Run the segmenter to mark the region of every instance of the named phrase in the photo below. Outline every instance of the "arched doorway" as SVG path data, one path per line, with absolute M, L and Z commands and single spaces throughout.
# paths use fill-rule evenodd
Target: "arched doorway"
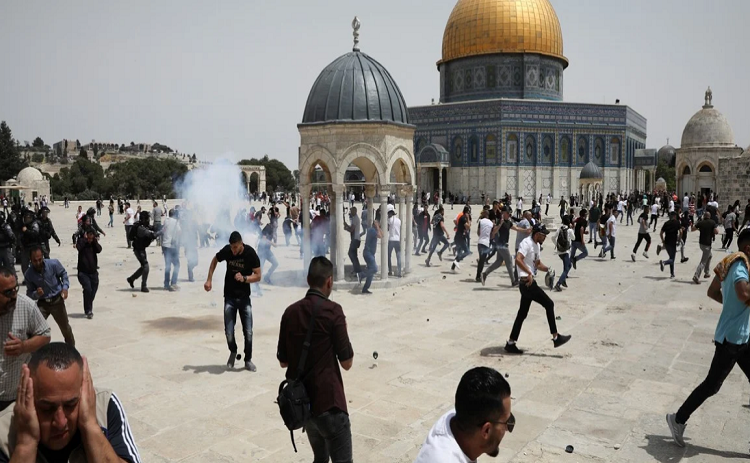
M 252 172 L 249 177 L 249 192 L 252 194 L 257 194 L 261 193 L 259 190 L 259 183 L 260 177 L 259 173 L 255 172 Z
M 695 176 L 695 188 L 708 197 L 710 193 L 716 191 L 716 186 L 715 167 L 709 162 L 704 162 L 698 166 L 696 175 Z

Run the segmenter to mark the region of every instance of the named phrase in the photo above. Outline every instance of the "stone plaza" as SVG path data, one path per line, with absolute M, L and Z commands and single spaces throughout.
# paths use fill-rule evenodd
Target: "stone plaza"
M 706 297 L 707 281 L 695 286 L 690 280 L 700 255 L 696 232 L 689 235 L 687 250 L 690 262 L 677 265 L 675 281 L 660 271 L 653 247 L 650 260 L 629 260 L 638 228 L 619 226 L 616 260 L 588 257 L 571 274 L 568 291 L 552 293 L 561 331 L 574 336 L 569 344 L 553 350 L 542 308 L 533 305 L 518 344 L 529 351 L 522 356 L 507 356 L 502 352 L 520 301 L 518 289 L 511 289 L 505 271 L 490 275 L 486 288 L 474 282 L 476 249 L 458 273 L 449 272 L 451 257 L 432 269 L 414 257 L 409 284 L 389 289 L 377 289 L 368 297 L 349 290 L 335 290 L 332 297 L 345 311 L 355 356 L 353 369 L 343 374 L 354 439 L 355 462 L 412 462 L 434 420 L 452 407 L 454 392 L 462 373 L 477 365 L 491 366 L 506 375 L 512 389 L 512 407 L 518 426 L 503 440 L 497 460 L 482 456 L 478 461 L 523 462 L 703 462 L 747 460 L 750 436 L 747 380 L 737 367 L 718 394 L 703 405 L 689 421 L 684 449 L 673 444 L 664 417 L 675 410 L 706 374 L 713 354 L 712 338 L 721 307 Z M 278 286 L 263 285 L 264 297 L 253 299 L 255 372 L 227 369 L 222 307 L 223 264 L 218 267 L 212 293 L 202 289 L 214 248 L 201 249 L 195 284 L 186 282 L 184 257 L 177 294 L 161 290 L 164 264 L 159 247 L 149 247 L 151 294 L 131 290 L 125 280 L 138 264 L 126 246 L 123 225 L 117 225 L 101 238 L 100 272 L 101 284 L 94 306 L 94 320 L 84 319 L 81 289 L 75 278 L 76 252 L 69 242 L 51 252 L 67 267 L 72 283 L 67 305 L 79 350 L 89 357 L 95 386 L 114 389 L 122 400 L 144 462 L 309 462 L 313 457 L 305 434 L 295 433 L 299 453 L 295 454 L 274 400 L 284 373 L 275 358 L 281 313 L 306 292 L 301 280 L 302 263 L 297 246 L 274 248 L 281 264 L 274 278 Z M 75 229 L 75 202 L 66 210 L 57 202 L 50 214 L 61 237 L 70 235 Z M 541 257 L 560 273 L 562 268 L 549 239 Z M 50 318 L 54 342 L 63 340 L 57 327 Z M 716 240 L 714 262 L 723 257 Z M 565 454 L 566 445 L 574 446 L 574 454 Z M 447 209 L 448 220 L 460 211 Z

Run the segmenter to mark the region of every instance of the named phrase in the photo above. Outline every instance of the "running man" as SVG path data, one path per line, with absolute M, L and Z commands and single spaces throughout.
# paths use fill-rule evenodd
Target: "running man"
M 632 252 L 631 257 L 632 261 L 635 262 L 638 249 L 642 241 L 646 241 L 646 246 L 644 251 L 643 256 L 648 259 L 649 258 L 648 251 L 650 248 L 651 242 L 651 238 L 649 232 L 649 225 L 648 208 L 644 205 L 642 214 L 638 217 L 639 228 L 638 237 L 635 245 Z

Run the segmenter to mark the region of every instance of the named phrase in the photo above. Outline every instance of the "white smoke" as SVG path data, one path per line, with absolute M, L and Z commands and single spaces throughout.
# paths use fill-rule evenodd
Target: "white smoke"
M 212 233 L 221 244 L 227 243 L 228 235 L 235 230 L 240 231 L 244 236 L 249 233 L 246 220 L 249 206 L 246 196 L 247 192 L 246 185 L 241 181 L 242 173 L 239 167 L 233 162 L 224 158 L 209 165 L 204 165 L 190 171 L 180 180 L 175 183 L 174 188 L 178 198 L 184 201 L 183 207 L 193 211 L 193 219 L 200 223 L 210 224 Z M 237 213 L 245 209 L 244 220 L 236 221 Z

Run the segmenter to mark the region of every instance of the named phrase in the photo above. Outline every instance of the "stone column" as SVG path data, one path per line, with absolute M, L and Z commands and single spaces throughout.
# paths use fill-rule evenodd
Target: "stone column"
M 410 254 L 410 250 L 406 249 L 406 240 L 407 236 L 411 236 L 411 218 L 410 210 L 406 210 L 404 191 L 400 190 L 398 193 L 398 213 L 401 221 L 400 234 L 400 249 L 399 256 L 402 264 L 402 268 L 396 271 L 404 272 L 405 257 L 403 256 Z
M 387 267 L 388 259 L 388 235 L 387 212 L 387 200 L 388 196 L 386 192 L 381 190 L 380 193 L 380 223 L 381 231 L 383 236 L 381 240 L 381 281 L 388 281 L 388 271 Z
M 306 277 L 308 271 L 311 259 L 311 244 L 310 221 L 310 201 L 311 185 L 301 185 L 300 186 L 300 204 L 301 202 L 300 214 L 302 219 L 303 231 L 303 240 L 302 244 L 303 248 L 303 273 Z
M 404 264 L 403 275 L 410 273 L 410 264 L 412 254 L 413 242 L 412 226 L 411 225 L 412 221 L 413 197 L 413 193 L 412 189 L 407 189 L 406 196 L 406 209 L 408 216 L 408 222 L 406 238 L 406 242 L 404 250 Z
M 439 177 L 437 189 L 439 192 L 439 204 L 443 204 L 443 170 L 442 166 L 438 166 L 439 173 Z
M 366 225 L 364 223 L 362 227 L 366 226 L 367 228 L 371 227 L 372 223 L 374 219 L 375 213 L 373 202 L 373 199 L 375 195 L 375 191 L 376 191 L 374 186 L 366 186 L 365 189 L 367 208 L 368 211 Z
M 346 253 L 344 250 L 345 245 L 344 241 L 345 233 L 343 225 L 344 221 L 343 213 L 343 209 L 345 202 L 345 188 L 341 185 L 333 186 L 334 195 L 333 193 L 331 212 L 331 230 L 332 234 L 331 249 L 331 259 L 335 268 L 335 281 L 345 281 L 345 257 Z

